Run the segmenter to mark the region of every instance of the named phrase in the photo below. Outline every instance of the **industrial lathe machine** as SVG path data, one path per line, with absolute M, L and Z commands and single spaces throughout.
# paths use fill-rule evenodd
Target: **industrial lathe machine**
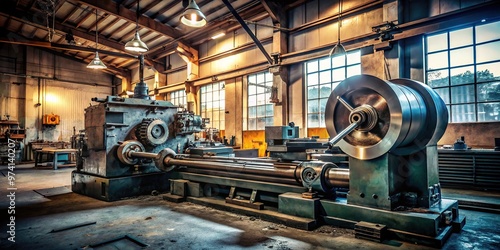
M 409 79 L 383 80 L 367 75 L 358 75 L 344 80 L 333 90 L 327 102 L 325 116 L 327 130 L 332 139 L 323 145 L 315 140 L 293 140 L 299 129 L 293 126 L 272 127 L 269 135 L 279 143 L 270 143 L 271 149 L 287 158 L 241 158 L 216 155 L 216 149 L 208 147 L 201 149 L 204 154 L 193 154 L 192 133 L 201 131 L 203 124 L 201 118 L 187 111 L 180 112 L 168 102 L 110 97 L 86 110 L 86 139 L 80 154 L 83 164 L 73 175 L 73 191 L 107 200 L 133 195 L 153 189 L 170 191 L 164 198 L 176 201 L 184 200 L 238 211 L 309 230 L 323 224 L 354 228 L 356 237 L 380 242 L 389 237 L 435 246 L 442 246 L 453 232 L 459 232 L 465 224 L 465 217 L 459 215 L 458 201 L 443 199 L 438 174 L 436 144 L 445 131 L 448 120 L 448 112 L 442 99 L 428 86 Z M 319 148 L 306 155 L 297 151 L 297 145 L 306 149 Z M 292 158 L 294 151 L 298 156 L 298 161 Z M 338 147 L 344 154 L 338 154 Z

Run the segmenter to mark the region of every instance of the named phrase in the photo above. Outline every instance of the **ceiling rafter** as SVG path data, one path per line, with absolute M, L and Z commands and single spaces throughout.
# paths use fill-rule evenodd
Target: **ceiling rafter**
M 161 0 L 155 0 L 153 1 L 144 7 L 139 10 L 139 12 L 141 15 L 145 13 L 150 10 L 150 9 L 154 7 L 161 2 L 163 1 Z
M 52 50 L 55 54 L 66 54 L 60 51 L 66 51 L 65 47 L 69 48 L 73 47 L 77 47 L 75 46 L 69 46 L 55 47 L 54 48 L 53 43 L 42 41 L 31 40 L 25 37 L 21 37 L 25 39 L 24 41 L 15 41 L 8 39 L 0 39 L 0 42 L 7 43 L 16 44 L 20 44 L 30 46 L 39 47 L 44 49 L 48 49 Z M 114 74 L 118 74 L 127 77 L 130 73 L 131 72 L 125 70 L 110 66 L 109 65 L 107 70 L 108 70 Z M 84 60 L 83 61 L 89 64 L 90 60 Z M 77 57 L 78 52 L 77 54 L 73 55 L 73 58 Z M 14 32 L 13 30 L 5 29 L 8 31 Z M 79 50 L 82 48 L 76 48 Z M 88 53 L 93 53 L 89 51 Z
M 86 30 L 89 32 L 93 30 L 95 30 L 96 24 L 98 24 L 104 21 L 109 15 L 108 13 L 105 13 L 101 15 L 100 14 L 98 19 L 96 22 L 95 20 L 90 24 L 88 29 Z M 102 29 L 99 30 L 102 31 Z
M 280 23 L 284 20 L 286 20 L 286 16 L 285 9 L 283 3 L 283 1 L 262 0 L 261 2 L 264 7 L 269 14 L 274 24 L 278 24 L 285 25 Z
M 71 12 L 64 17 L 62 23 L 64 23 L 74 14 L 81 8 L 81 4 L 79 2 L 71 11 Z
M 75 0 L 83 4 L 91 6 L 113 15 L 119 16 L 124 19 L 131 23 L 135 23 L 137 18 L 135 12 L 128 9 L 111 1 L 91 0 Z M 159 33 L 163 34 L 172 38 L 177 38 L 182 36 L 182 33 L 170 26 L 161 23 L 147 17 L 140 15 L 137 21 L 138 25 L 145 28 L 151 29 Z
M 114 34 L 115 34 L 122 31 L 123 30 L 130 27 L 128 26 L 130 25 L 124 24 L 122 25 L 121 25 L 117 28 L 113 30 L 107 35 L 105 37 L 108 39 L 112 37 L 113 35 Z M 118 19 L 120 19 L 119 17 Z
M 84 16 L 77 21 L 76 28 L 80 27 L 85 21 L 93 15 L 95 11 L 94 10 L 93 8 L 92 10 L 87 12 Z
M 259 1 L 253 1 L 239 7 L 237 10 L 242 17 L 248 16 L 255 15 L 256 12 L 261 12 L 262 6 Z M 155 48 L 149 50 L 146 54 L 155 59 L 156 60 L 161 58 L 170 52 L 164 51 L 177 41 L 180 39 L 175 40 L 175 39 L 165 43 L 163 46 L 158 46 Z M 219 26 L 231 22 L 230 18 L 228 17 L 232 17 L 232 15 L 229 11 L 218 19 L 224 20 L 222 21 L 210 22 L 211 26 Z M 189 33 L 188 33 L 180 38 L 183 39 L 192 38 L 205 33 L 206 35 L 206 29 L 196 29 Z M 215 8 L 209 11 L 214 11 L 220 10 L 220 8 Z M 234 2 L 236 0 L 230 0 L 230 2 Z M 225 8 L 223 5 L 221 8 Z
M 71 25 L 67 24 L 61 24 L 60 20 L 56 19 L 56 23 L 54 25 L 54 29 L 59 32 L 66 33 L 70 31 L 74 34 L 73 35 L 81 38 L 85 40 L 95 42 L 95 34 L 88 33 L 86 30 L 82 30 L 81 28 L 77 28 Z M 0 9 L 0 14 L 3 13 L 3 15 L 14 19 L 19 22 L 28 24 L 36 28 L 34 31 L 35 32 L 39 29 L 45 30 L 44 24 L 39 24 L 28 21 L 27 17 L 26 12 L 15 10 L 10 11 L 10 13 L 4 13 Z M 125 54 L 131 54 L 124 50 L 124 45 L 118 42 L 113 41 L 105 38 L 99 34 L 99 44 L 107 47 L 121 52 Z
M 122 36 L 123 40 L 122 38 L 121 42 L 125 42 L 131 40 L 135 34 L 136 30 L 137 29 L 133 29 L 133 30 L 126 34 Z M 142 39 L 145 43 L 146 41 L 147 40 L 143 39 L 155 31 L 145 29 L 147 30 L 147 31 L 141 35 L 141 41 Z M 139 27 L 139 31 L 141 31 L 143 29 Z
M 109 15 L 108 16 L 108 17 L 112 17 L 116 18 L 114 19 L 107 24 L 99 30 L 101 30 L 101 33 L 105 32 L 107 29 L 114 25 L 119 21 L 121 20 L 120 18 L 115 16 Z M 88 31 L 90 31 L 89 29 Z
M 60 8 L 62 7 L 65 2 L 66 1 L 57 1 L 55 6 L 54 9 L 54 13 L 57 13 Z
M 131 2 L 127 4 L 122 4 L 126 7 L 124 8 L 130 9 L 134 6 L 136 5 L 137 1 L 138 0 L 131 0 Z
M 169 4 L 168 4 L 162 8 L 152 15 L 149 17 L 154 20 L 155 19 L 160 15 L 169 10 L 180 3 L 183 0 L 177 0 L 173 1 Z

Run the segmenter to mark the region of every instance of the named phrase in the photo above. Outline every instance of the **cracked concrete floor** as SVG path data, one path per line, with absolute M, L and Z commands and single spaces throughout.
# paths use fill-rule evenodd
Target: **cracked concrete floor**
M 323 226 L 311 232 L 296 229 L 250 217 L 186 202 L 178 204 L 164 201 L 161 196 L 142 196 L 109 203 L 72 193 L 46 197 L 32 191 L 36 189 L 58 187 L 70 185 L 70 169 L 53 170 L 49 169 L 34 169 L 31 164 L 16 168 L 16 234 L 15 243 L 8 241 L 7 226 L 2 226 L 0 233 L 0 249 L 91 249 L 94 244 L 128 235 L 148 245 L 145 249 L 433 249 L 409 243 L 393 241 L 386 244 L 382 244 L 356 239 L 352 230 Z M 460 210 L 467 218 L 467 223 L 461 234 L 453 234 L 443 249 L 497 249 L 500 245 L 500 215 L 474 211 Z M 7 211 L 8 203 L 6 196 L 7 179 L 3 176 L 0 181 L 0 209 L 1 226 L 8 223 Z M 85 222 L 96 222 L 93 224 L 59 232 L 50 232 L 55 229 Z M 125 249 L 126 247 L 115 246 L 115 249 Z M 5 174 L 5 166 L 0 169 Z M 112 249 L 100 247 L 94 249 Z

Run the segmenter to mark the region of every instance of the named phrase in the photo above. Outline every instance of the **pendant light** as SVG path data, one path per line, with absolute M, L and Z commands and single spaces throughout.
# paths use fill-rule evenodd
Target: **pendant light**
M 97 21 L 98 17 L 97 8 L 96 11 L 96 30 L 95 34 L 96 46 L 96 50 L 94 59 L 87 65 L 87 68 L 96 69 L 106 69 L 107 67 L 100 59 L 98 53 L 98 19 Z
M 330 57 L 339 55 L 344 54 L 344 56 L 346 56 L 346 52 L 345 47 L 341 44 L 340 39 L 341 18 L 342 11 L 341 7 L 342 3 L 342 0 L 340 0 L 339 3 L 338 25 L 338 40 L 336 45 L 330 50 L 329 55 Z
M 143 53 L 148 51 L 149 50 L 146 44 L 140 39 L 139 30 L 138 20 L 139 18 L 139 0 L 137 1 L 136 18 L 136 31 L 133 39 L 131 40 L 125 44 L 125 49 L 130 51 Z
M 201 27 L 205 26 L 207 22 L 205 16 L 201 11 L 197 4 L 196 4 L 195 0 L 190 0 L 189 3 L 181 17 L 180 21 L 184 24 L 191 27 Z

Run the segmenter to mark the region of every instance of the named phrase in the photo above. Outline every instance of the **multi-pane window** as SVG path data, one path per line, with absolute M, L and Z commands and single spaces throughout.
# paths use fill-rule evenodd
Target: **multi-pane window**
M 179 107 L 182 107 L 187 108 L 187 103 L 186 94 L 185 90 L 180 90 L 178 91 L 174 91 L 170 93 L 170 102 L 175 105 Z
M 309 61 L 305 63 L 305 73 L 307 93 L 307 127 L 312 128 L 325 127 L 325 113 L 326 103 L 333 89 L 343 80 L 348 77 L 361 74 L 361 66 L 360 62 L 361 58 L 360 54 L 360 50 L 355 50 L 347 53 L 347 56 L 344 55 L 340 55 L 332 57 L 326 57 Z
M 500 21 L 486 24 L 480 24 L 465 28 L 426 36 L 426 44 L 427 66 L 426 70 L 427 84 L 433 88 L 442 98 L 446 104 L 450 115 L 450 122 L 467 122 L 500 121 Z
M 273 74 L 265 72 L 267 73 L 261 73 L 248 76 L 248 111 L 247 130 L 264 130 L 266 126 L 272 126 L 274 121 L 274 111 L 273 104 L 269 101 L 271 96 L 271 92 L 273 83 Z
M 200 91 L 201 95 L 201 116 L 204 118 L 210 118 L 210 123 L 208 127 L 216 128 L 220 130 L 225 130 L 225 87 L 224 82 L 218 82 L 216 83 L 210 84 L 202 86 Z

